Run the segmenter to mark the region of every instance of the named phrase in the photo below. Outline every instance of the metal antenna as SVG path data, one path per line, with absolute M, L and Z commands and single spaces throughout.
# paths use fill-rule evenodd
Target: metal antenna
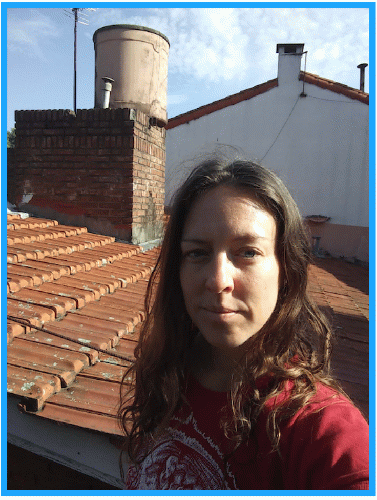
M 94 11 L 98 9 L 94 8 L 73 8 L 68 11 L 64 9 L 65 13 L 70 17 L 74 16 L 74 71 L 73 94 L 74 112 L 77 113 L 77 89 L 76 91 L 77 85 L 77 23 L 88 25 L 89 23 L 87 16 L 83 11 L 87 10 L 88 11 Z

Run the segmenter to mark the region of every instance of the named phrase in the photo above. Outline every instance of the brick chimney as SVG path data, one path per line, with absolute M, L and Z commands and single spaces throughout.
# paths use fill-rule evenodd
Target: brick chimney
M 96 109 L 74 111 L 68 110 L 16 111 L 16 144 L 13 163 L 15 170 L 13 182 L 14 199 L 9 201 L 16 204 L 22 210 L 41 217 L 53 218 L 64 224 L 87 226 L 90 231 L 113 236 L 136 244 L 150 242 L 161 237 L 163 225 L 165 178 L 165 129 L 154 124 L 154 120 L 139 110 L 129 109 Z
M 300 72 L 301 64 L 301 59 L 303 52 L 304 48 L 304 44 L 277 44 L 276 52 L 279 54 L 278 59 L 278 86 L 291 85 L 295 82 L 299 81 Z

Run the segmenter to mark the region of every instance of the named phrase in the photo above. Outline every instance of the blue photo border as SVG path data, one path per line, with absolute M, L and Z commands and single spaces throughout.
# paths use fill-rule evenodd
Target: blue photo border
M 370 489 L 366 491 L 346 491 L 342 490 L 324 491 L 280 490 L 224 491 L 209 492 L 200 490 L 191 492 L 167 491 L 139 491 L 128 494 L 124 491 L 110 491 L 93 490 L 89 491 L 63 490 L 8 490 L 6 462 L 7 450 L 7 401 L 6 384 L 7 372 L 6 315 L 2 314 L 1 325 L 2 336 L 1 355 L 1 378 L 2 382 L 1 399 L 2 406 L 1 433 L 1 496 L 73 496 L 104 495 L 141 496 L 162 495 L 166 496 L 191 495 L 205 495 L 222 496 L 226 495 L 283 496 L 376 496 L 376 428 L 376 383 L 375 379 L 376 367 L 375 309 L 376 293 L 375 285 L 376 226 L 376 200 L 375 196 L 376 176 L 375 168 L 376 154 L 376 83 L 375 79 L 376 63 L 376 37 L 375 32 L 376 12 L 376 4 L 372 2 L 215 2 L 153 2 L 149 3 L 131 2 L 76 2 L 75 7 L 98 7 L 149 8 L 153 7 L 166 8 L 180 7 L 193 8 L 233 7 L 244 8 L 299 8 L 365 8 L 369 10 L 369 44 L 370 48 L 369 65 L 369 100 L 370 136 L 369 150 L 370 154 L 369 211 L 369 222 L 370 234 L 369 243 L 370 313 L 369 333 L 369 411 L 370 433 Z M 1 2 L 1 102 L 2 106 L 1 127 L 1 192 L 2 208 L 1 212 L 2 288 L 2 311 L 7 310 L 6 295 L 6 252 L 7 238 L 6 211 L 5 206 L 7 199 L 7 150 L 6 146 L 7 124 L 7 8 L 55 8 L 72 7 L 68 2 Z

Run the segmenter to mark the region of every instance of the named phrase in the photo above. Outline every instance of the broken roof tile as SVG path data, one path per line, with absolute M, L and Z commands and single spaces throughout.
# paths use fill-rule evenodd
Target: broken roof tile
M 54 375 L 39 373 L 21 367 L 8 364 L 7 369 L 7 392 L 13 394 L 20 396 L 23 403 L 28 411 L 37 412 L 35 411 L 41 410 L 46 400 L 61 389 L 60 379 Z
M 67 390 L 55 394 L 56 397 L 52 400 L 54 404 L 58 404 L 65 407 L 70 407 L 87 411 L 99 413 L 111 416 L 115 416 L 119 403 L 119 383 L 107 380 L 96 380 L 92 378 L 78 375 L 74 381 Z
M 72 351 L 61 348 L 55 348 L 47 344 L 37 343 L 31 344 L 27 339 L 17 338 L 12 344 L 8 346 L 8 364 L 21 367 L 27 369 L 31 372 L 43 373 L 56 375 L 59 379 L 62 387 L 66 387 L 72 383 L 77 375 L 81 370 L 89 365 L 88 357 L 84 353 L 80 353 L 76 351 L 73 356 Z
M 7 343 L 11 342 L 14 338 L 22 334 L 24 334 L 30 332 L 31 328 L 29 326 L 21 325 L 21 324 L 11 320 L 7 320 Z

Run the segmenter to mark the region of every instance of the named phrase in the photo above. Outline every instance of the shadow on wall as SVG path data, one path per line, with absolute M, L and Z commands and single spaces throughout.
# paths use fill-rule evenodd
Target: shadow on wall
M 19 491 L 26 490 L 118 490 L 118 488 L 81 473 L 23 449 L 8 443 L 7 446 L 7 489 Z

